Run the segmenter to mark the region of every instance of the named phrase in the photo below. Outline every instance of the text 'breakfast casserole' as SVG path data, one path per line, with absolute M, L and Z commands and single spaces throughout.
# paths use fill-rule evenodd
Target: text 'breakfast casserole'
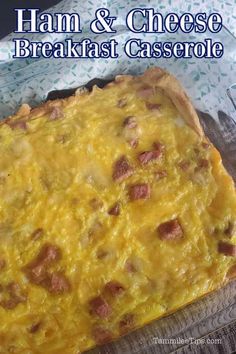
M 233 181 L 222 165 L 220 154 L 204 135 L 194 109 L 177 80 L 163 69 L 151 68 L 141 76 L 119 76 L 103 89 L 94 87 L 91 93 L 83 92 L 67 99 L 52 101 L 32 110 L 24 104 L 17 114 L 1 122 L 0 131 L 0 353 L 54 353 L 73 354 L 110 341 L 153 320 L 172 312 L 226 283 L 236 275 L 236 195 Z

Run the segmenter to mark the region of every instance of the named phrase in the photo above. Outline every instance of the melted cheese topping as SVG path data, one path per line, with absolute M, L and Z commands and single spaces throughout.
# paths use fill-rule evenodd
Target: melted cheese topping
M 139 83 L 126 82 L 109 86 L 103 90 L 95 89 L 92 94 L 86 94 L 70 101 L 61 108 L 64 116 L 57 119 L 48 112 L 37 118 L 28 121 L 26 130 L 4 124 L 0 128 L 0 257 L 5 263 L 0 272 L 0 353 L 76 353 L 87 349 L 107 339 L 103 331 L 109 331 L 109 336 L 115 338 L 127 331 L 167 314 L 222 285 L 225 280 L 227 272 L 236 259 L 218 252 L 219 240 L 228 240 L 227 231 L 236 218 L 236 196 L 232 180 L 223 168 L 219 154 L 212 145 L 206 146 L 201 139 L 179 116 L 171 101 L 158 90 L 146 97 L 139 97 Z M 45 244 L 58 246 L 61 251 L 61 258 L 47 266 L 49 272 L 62 272 L 70 284 L 70 289 L 62 293 L 51 293 L 46 285 L 33 283 L 25 271 L 25 266 L 30 265 Z M 158 225 L 177 218 L 183 231 L 182 237 L 171 240 L 160 239 L 157 230 Z M 112 178 L 115 163 L 124 155 L 135 172 L 119 183 Z M 152 150 L 153 143 L 159 141 L 164 147 L 163 157 L 143 165 L 136 158 L 140 152 Z M 107 317 L 91 312 L 90 300 L 101 295 L 113 312 Z M 150 198 L 130 201 L 128 190 L 134 184 L 149 184 Z M 111 280 L 121 283 L 124 291 L 118 296 L 104 296 L 104 286 Z M 123 125 L 124 119 L 130 116 L 135 117 L 138 126 L 129 129 Z M 120 215 L 111 215 L 107 212 L 115 203 L 119 203 Z M 18 295 L 8 289 L 11 282 L 18 284 Z M 152 109 L 146 102 L 161 104 L 157 109 Z M 16 304 L 9 308 L 7 301 L 16 299 Z M 131 146 L 130 141 L 135 139 L 139 141 L 137 147 Z M 236 235 L 231 235 L 230 244 L 236 244 Z M 94 330 L 98 325 L 101 333 L 94 336 Z M 132 321 L 127 321 L 127 315 L 132 315 Z M 209 162 L 200 166 L 203 160 Z

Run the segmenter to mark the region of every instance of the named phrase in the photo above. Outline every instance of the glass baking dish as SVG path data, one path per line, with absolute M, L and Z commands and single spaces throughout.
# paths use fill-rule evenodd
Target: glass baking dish
M 222 345 L 221 338 L 203 338 L 206 336 L 230 324 L 236 325 L 236 281 L 235 281 L 223 288 L 207 296 L 164 318 L 155 321 L 150 324 L 131 333 L 117 341 L 89 351 L 89 353 L 99 354 L 118 353 L 172 353 L 178 350 L 179 353 L 184 350 L 190 350 L 191 346 L 199 345 Z M 218 112 L 218 121 L 208 114 L 198 110 L 198 114 L 205 133 L 221 153 L 222 158 L 225 166 L 236 182 L 236 123 L 232 118 L 221 111 Z M 75 89 L 66 89 L 68 90 L 53 91 L 49 93 L 47 99 L 54 99 L 67 97 L 74 93 Z M 94 84 L 103 88 L 110 80 L 94 79 L 84 86 L 90 90 Z
M 200 119 L 206 134 L 222 154 L 223 161 L 230 174 L 236 179 L 236 69 L 236 38 L 224 27 L 220 34 L 214 35 L 208 33 L 202 34 L 197 40 L 211 37 L 224 43 L 225 49 L 224 57 L 218 60 L 194 59 L 158 59 L 138 60 L 132 61 L 121 54 L 120 60 L 87 60 L 80 62 L 76 60 L 24 60 L 17 63 L 12 62 L 0 64 L 0 116 L 4 117 L 14 112 L 21 103 L 26 102 L 33 106 L 45 101 L 50 91 L 61 90 L 79 87 L 94 78 L 111 79 L 118 74 L 130 73 L 135 74 L 142 72 L 150 65 L 157 65 L 167 69 L 177 76 L 182 83 L 198 110 Z M 236 322 L 236 282 L 232 282 L 225 287 L 170 315 L 133 332 L 117 341 L 90 351 L 92 353 L 168 353 L 178 351 L 178 353 L 188 353 L 195 344 L 193 339 L 201 339 L 225 326 Z M 184 41 L 184 36 L 180 32 L 160 38 L 161 40 Z M 122 30 L 115 36 L 120 38 L 120 52 L 125 40 L 131 36 Z M 156 39 L 156 35 L 149 35 L 148 40 Z M 197 37 L 192 36 L 191 40 L 195 41 Z M 218 343 L 220 349 L 222 344 Z

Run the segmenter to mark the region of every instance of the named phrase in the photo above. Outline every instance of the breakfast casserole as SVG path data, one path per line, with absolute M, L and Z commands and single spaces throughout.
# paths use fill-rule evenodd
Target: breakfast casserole
M 2 121 L 0 129 L 0 353 L 46 354 L 75 354 L 108 342 L 176 310 L 225 284 L 236 276 L 236 193 L 233 181 L 224 168 L 219 153 L 204 134 L 193 106 L 176 78 L 160 68 L 150 68 L 141 76 L 118 76 L 102 89 L 95 86 L 91 92 L 81 90 L 70 98 L 46 102 L 33 110 L 24 103 L 17 114 Z

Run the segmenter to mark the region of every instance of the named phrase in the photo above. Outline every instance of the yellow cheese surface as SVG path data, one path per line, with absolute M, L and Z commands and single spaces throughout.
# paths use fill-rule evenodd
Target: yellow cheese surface
M 125 316 L 132 314 L 131 330 L 173 311 L 222 285 L 229 269 L 235 262 L 235 258 L 218 252 L 219 241 L 223 240 L 236 245 L 236 234 L 227 235 L 227 230 L 236 220 L 236 196 L 233 182 L 224 169 L 219 153 L 212 145 L 207 145 L 181 118 L 171 101 L 157 89 L 147 97 L 141 97 L 138 84 L 120 83 L 70 100 L 60 108 L 64 114 L 57 119 L 50 118 L 50 111 L 27 121 L 25 130 L 5 124 L 0 125 L 0 258 L 2 262 L 0 276 L 0 353 L 53 353 L 74 354 L 97 345 L 93 333 L 96 326 L 110 332 L 113 339 L 119 336 Z M 65 276 L 70 285 L 66 292 L 54 294 L 45 286 L 32 282 L 27 275 L 26 268 L 35 260 L 46 243 L 60 248 L 61 258 L 48 264 L 47 272 L 58 272 Z M 160 239 L 157 229 L 160 224 L 178 218 L 183 231 L 182 237 L 171 240 Z M 114 164 L 124 155 L 134 170 L 132 175 L 120 182 L 113 180 Z M 164 147 L 163 156 L 142 166 L 137 157 L 142 152 L 151 150 L 154 142 L 160 142 Z M 90 310 L 90 300 L 101 295 L 112 310 L 105 319 Z M 128 192 L 131 185 L 147 183 L 150 189 L 150 199 L 131 200 Z M 118 296 L 104 295 L 104 286 L 110 281 L 120 282 L 124 291 Z M 130 129 L 124 126 L 125 117 L 134 116 L 138 126 Z M 116 216 L 107 212 L 117 201 L 120 206 L 120 214 Z M 160 104 L 159 109 L 149 109 L 146 101 Z M 18 285 L 17 295 L 9 289 L 11 282 Z M 130 139 L 138 139 L 138 146 L 133 148 L 130 144 Z M 207 160 L 209 164 L 201 167 L 201 160 Z M 165 176 L 158 178 L 159 171 L 165 172 Z M 9 300 L 13 300 L 13 306 L 8 306 Z

